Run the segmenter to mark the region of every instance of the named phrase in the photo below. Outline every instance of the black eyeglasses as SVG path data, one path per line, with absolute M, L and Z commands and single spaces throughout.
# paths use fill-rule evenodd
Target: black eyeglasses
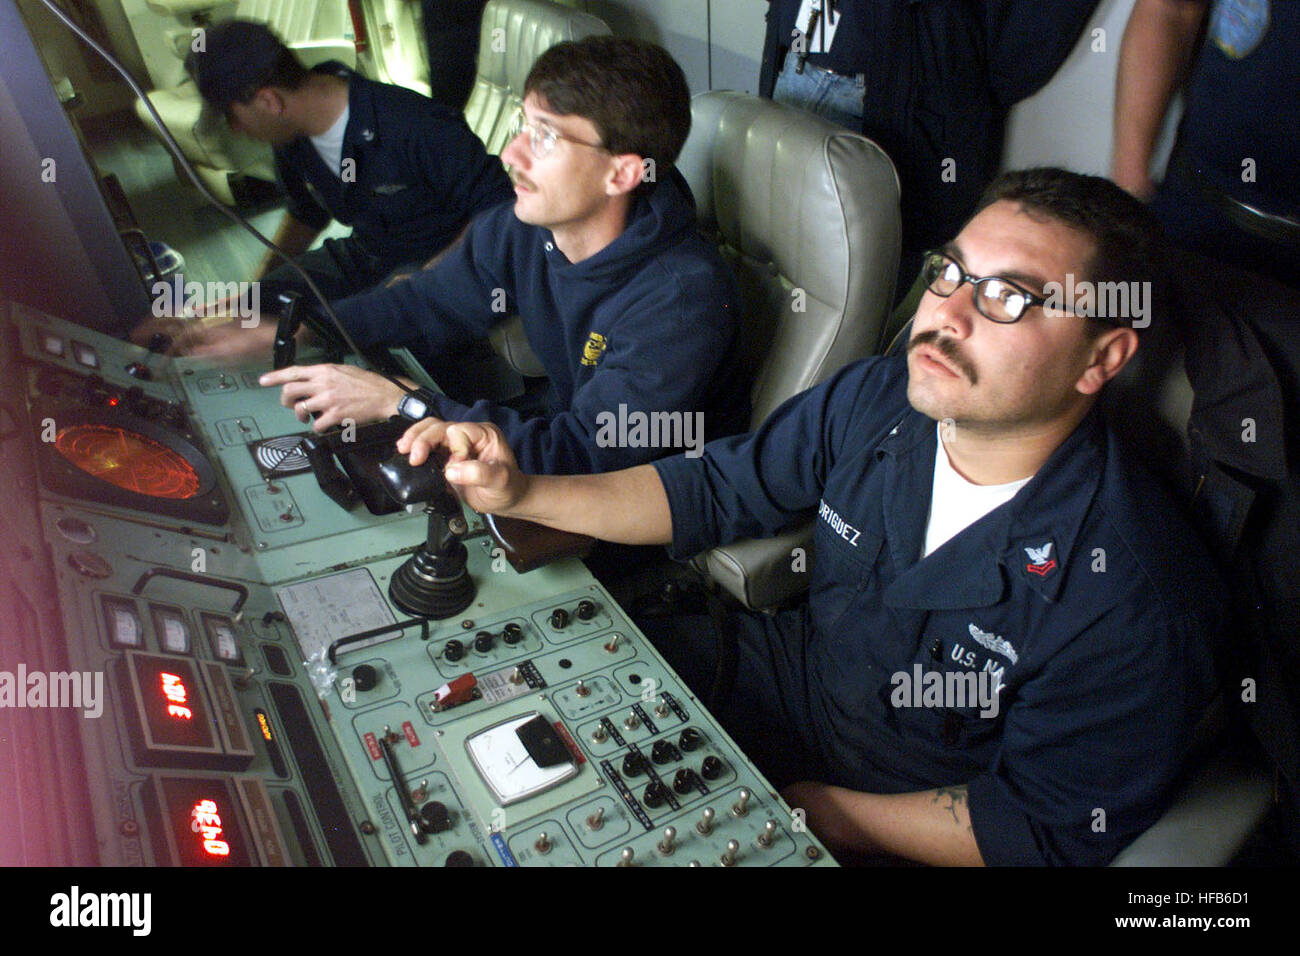
M 921 274 L 929 290 L 944 298 L 951 296 L 963 283 L 970 282 L 974 287 L 974 300 L 976 308 L 984 317 L 1001 324 L 1011 324 L 1020 320 L 1030 307 L 1043 305 L 1048 301 L 1046 297 L 1028 291 L 1009 280 L 997 276 L 977 277 L 967 274 L 961 265 L 948 254 L 938 251 L 925 252 Z

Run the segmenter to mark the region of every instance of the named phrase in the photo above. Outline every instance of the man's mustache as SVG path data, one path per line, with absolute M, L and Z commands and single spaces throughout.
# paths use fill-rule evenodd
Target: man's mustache
M 975 369 L 964 357 L 956 344 L 951 338 L 941 337 L 939 331 L 933 329 L 918 334 L 909 341 L 908 348 L 909 353 L 918 347 L 924 345 L 929 345 L 939 352 L 973 385 L 977 383 L 977 374 Z

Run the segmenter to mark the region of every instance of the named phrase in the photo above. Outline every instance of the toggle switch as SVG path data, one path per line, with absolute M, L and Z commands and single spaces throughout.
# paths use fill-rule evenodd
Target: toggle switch
M 664 829 L 662 838 L 657 845 L 657 849 L 661 855 L 668 856 L 672 854 L 676 847 L 676 839 L 677 833 L 675 827 L 669 826 Z
M 711 807 L 707 807 L 702 811 L 700 820 L 695 825 L 697 832 L 706 836 L 713 831 L 716 813 Z

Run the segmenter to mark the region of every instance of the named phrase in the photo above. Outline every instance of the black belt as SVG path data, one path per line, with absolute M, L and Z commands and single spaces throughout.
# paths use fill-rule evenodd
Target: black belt
M 830 74 L 841 78 L 865 81 L 865 73 L 848 73 L 822 66 L 816 63 L 808 62 L 805 65 L 821 72 Z

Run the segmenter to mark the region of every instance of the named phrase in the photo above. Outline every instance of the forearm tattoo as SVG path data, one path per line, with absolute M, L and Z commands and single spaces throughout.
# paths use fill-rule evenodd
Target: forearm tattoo
M 960 825 L 961 821 L 957 811 L 959 806 L 965 807 L 968 795 L 968 788 L 964 785 L 949 787 L 941 787 L 936 790 L 934 800 L 936 804 L 946 801 L 943 805 L 952 815 L 954 822 Z M 972 829 L 968 823 L 967 830 Z

